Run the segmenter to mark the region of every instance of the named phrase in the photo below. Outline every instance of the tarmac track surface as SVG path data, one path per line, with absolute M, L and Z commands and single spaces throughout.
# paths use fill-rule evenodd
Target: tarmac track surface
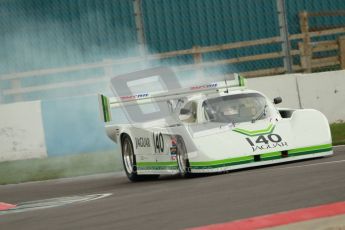
M 334 148 L 335 156 L 286 164 L 237 171 L 223 174 L 186 179 L 182 179 L 178 177 L 165 177 L 155 181 L 135 183 L 130 183 L 124 175 L 118 173 L 57 180 L 0 186 L 0 201 L 15 204 L 28 201 L 74 195 L 104 193 L 112 193 L 110 197 L 83 203 L 73 204 L 41 210 L 19 213 L 0 215 L 0 229 L 23 229 L 27 230 L 38 229 L 180 229 L 230 221 L 255 216 L 308 207 L 340 201 L 345 201 L 345 146 Z

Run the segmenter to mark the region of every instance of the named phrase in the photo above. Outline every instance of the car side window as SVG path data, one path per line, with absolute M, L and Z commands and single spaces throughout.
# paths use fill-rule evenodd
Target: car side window
M 189 102 L 180 110 L 180 112 L 179 117 L 182 122 L 191 123 L 192 123 L 196 122 L 197 118 L 197 103 L 193 101 Z

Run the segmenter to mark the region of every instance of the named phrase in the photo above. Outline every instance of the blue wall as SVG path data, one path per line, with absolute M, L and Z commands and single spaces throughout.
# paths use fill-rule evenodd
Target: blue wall
M 128 0 L 104 0 L 100 1 L 94 0 L 13 0 L 9 1 L 0 1 L 0 73 L 19 71 L 76 64 L 94 62 L 104 59 L 116 56 L 122 56 L 135 55 L 135 53 L 127 53 L 131 48 L 131 43 L 135 42 L 136 36 L 133 12 L 132 1 Z
M 133 56 L 138 55 L 136 36 L 133 7 L 133 0 L 13 0 L 0 2 L 0 73 L 20 72 L 27 70 L 95 62 L 105 59 Z M 152 52 L 160 52 L 190 48 L 194 45 L 202 46 L 277 36 L 279 32 L 276 10 L 276 0 L 142 0 L 142 10 L 146 42 Z M 289 29 L 291 33 L 299 33 L 298 13 L 303 10 L 312 11 L 345 9 L 345 0 L 286 0 Z M 253 49 L 244 49 L 214 54 L 211 58 L 218 55 L 233 57 L 254 53 L 262 53 L 279 49 L 279 46 L 260 46 Z M 328 17 L 320 19 L 311 19 L 311 25 L 344 25 L 345 17 Z M 237 67 L 240 71 L 266 67 L 282 63 L 269 61 L 253 62 L 242 64 Z M 180 61 L 189 61 L 187 57 Z M 45 80 L 39 79 L 35 83 Z
M 276 36 L 280 33 L 277 20 L 275 0 L 207 0 L 202 1 L 188 0 L 168 0 L 164 1 L 158 0 L 143 0 L 144 24 L 146 39 L 149 46 L 155 51 L 162 52 L 190 48 L 195 45 L 205 46 L 240 41 Z
M 59 156 L 72 154 L 96 152 L 111 150 L 115 150 L 115 144 L 107 136 L 104 129 L 104 124 L 99 118 L 97 94 L 92 96 L 80 97 L 52 100 L 47 100 L 42 102 L 42 112 L 48 156 Z
M 298 17 L 299 12 L 304 11 L 313 12 L 326 11 L 345 10 L 345 0 L 286 0 L 286 5 L 288 13 L 287 15 L 288 19 L 289 32 L 292 34 L 300 33 L 299 20 L 299 15 Z M 315 17 L 310 19 L 309 22 L 310 27 L 316 26 L 320 27 L 325 26 L 344 26 L 345 22 L 345 16 L 333 16 L 331 17 Z

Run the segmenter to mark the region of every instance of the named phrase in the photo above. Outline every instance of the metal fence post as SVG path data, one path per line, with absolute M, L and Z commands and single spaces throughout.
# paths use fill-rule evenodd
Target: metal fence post
M 341 69 L 345 69 L 345 36 L 342 36 L 338 38 L 339 50 L 339 57 L 340 61 Z
M 310 73 L 312 72 L 311 59 L 312 61 L 312 54 L 311 41 L 309 33 L 308 17 L 308 13 L 305 11 L 302 12 L 301 11 L 299 15 L 300 21 L 300 25 L 301 31 L 303 34 L 303 43 L 302 47 L 303 55 L 301 51 L 301 59 L 302 67 L 304 66 L 303 72 Z
M 201 65 L 203 61 L 202 59 L 202 55 L 199 51 L 200 46 L 194 46 L 193 48 L 195 52 L 193 55 L 193 58 L 194 62 L 197 66 L 197 75 L 200 77 L 204 77 L 203 71 L 203 67 L 201 66 L 199 65 Z
M 280 34 L 282 41 L 282 51 L 284 54 L 284 68 L 288 73 L 292 73 L 292 68 L 291 51 L 291 47 L 289 39 L 288 25 L 287 20 L 286 13 L 285 0 L 276 0 L 277 6 L 278 19 L 279 23 Z
M 9 82 L 11 82 L 11 88 L 14 89 L 20 89 L 21 87 L 21 83 L 20 79 L 13 79 Z M 13 98 L 13 102 L 18 102 L 23 100 L 23 98 L 21 94 L 16 94 Z
M 145 54 L 145 36 L 143 22 L 142 17 L 141 2 L 142 4 L 141 0 L 133 0 L 134 13 L 136 29 L 137 38 L 138 44 L 139 54 L 142 56 L 146 55 Z

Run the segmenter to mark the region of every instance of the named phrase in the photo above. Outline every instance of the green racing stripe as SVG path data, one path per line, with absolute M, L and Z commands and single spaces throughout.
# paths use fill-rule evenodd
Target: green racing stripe
M 256 162 L 255 160 L 254 162 L 254 156 L 247 156 L 243 157 L 233 158 L 228 159 L 212 161 L 196 162 L 190 162 L 190 165 L 192 169 L 198 169 L 217 168 L 226 167 L 234 165 L 238 165 L 247 163 Z M 325 152 L 327 152 L 332 150 L 332 146 L 331 144 L 328 144 L 324 145 L 320 145 L 288 150 L 288 156 L 286 157 L 291 157 L 310 154 Z M 283 158 L 282 153 L 283 152 L 272 152 L 268 153 L 260 154 L 261 161 L 263 161 Z
M 240 157 L 227 159 L 221 160 L 212 161 L 198 162 L 190 162 L 190 164 L 193 168 L 193 166 L 197 167 L 210 166 L 222 167 L 228 165 L 233 165 L 249 163 L 254 161 L 254 156 L 243 156 L 245 157 Z
M 332 145 L 330 144 L 326 144 L 324 145 L 314 146 L 306 147 L 295 149 L 289 150 L 288 153 L 291 154 L 297 154 L 297 153 L 313 151 L 327 149 L 332 149 Z
M 261 162 L 254 160 L 254 155 L 249 156 L 245 156 L 239 157 L 220 160 L 210 161 L 190 162 L 191 169 L 204 169 L 219 168 L 250 163 L 255 162 Z M 332 145 L 328 144 L 322 145 L 312 146 L 288 150 L 288 156 L 286 157 L 291 157 L 318 153 L 332 151 Z M 178 165 L 176 160 L 171 162 L 137 162 L 137 166 L 138 170 L 178 170 Z M 283 158 L 282 153 L 283 152 L 278 151 L 272 152 L 260 154 L 261 161 L 265 161 L 270 160 L 279 159 Z
M 172 161 L 174 162 L 137 162 L 137 169 L 140 170 L 174 170 L 178 169 L 178 166 L 176 161 Z
M 259 130 L 247 130 L 238 128 L 234 128 L 233 131 L 249 136 L 256 136 L 261 135 L 268 134 L 272 133 L 275 127 L 275 125 L 271 124 L 267 127 L 267 128 Z
M 281 154 L 283 153 L 280 152 L 270 152 L 272 153 L 267 153 L 259 155 L 261 156 L 261 160 L 268 160 L 279 159 L 281 158 Z

